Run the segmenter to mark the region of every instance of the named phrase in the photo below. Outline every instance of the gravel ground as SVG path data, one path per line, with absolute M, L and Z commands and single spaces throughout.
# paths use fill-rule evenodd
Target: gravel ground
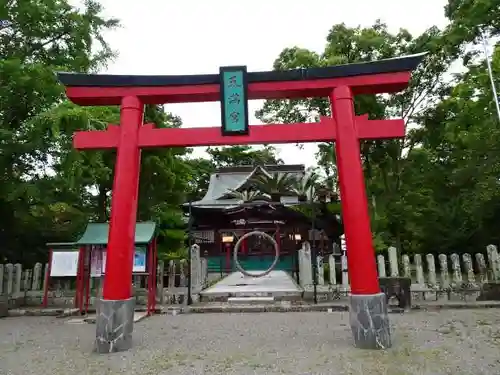
M 391 315 L 391 322 L 394 327 L 394 347 L 386 351 L 364 351 L 352 347 L 347 313 L 318 313 L 200 314 L 169 316 L 157 316 L 143 320 L 135 325 L 134 348 L 127 352 L 108 355 L 91 354 L 95 326 L 88 324 L 68 324 L 65 319 L 30 317 L 0 319 L 0 374 L 24 375 L 33 374 L 141 374 L 145 375 L 246 374 L 377 374 L 396 375 L 411 374 L 496 375 L 500 373 L 500 316 L 497 310 L 487 310 L 462 310 L 435 312 L 414 312 L 403 315 Z

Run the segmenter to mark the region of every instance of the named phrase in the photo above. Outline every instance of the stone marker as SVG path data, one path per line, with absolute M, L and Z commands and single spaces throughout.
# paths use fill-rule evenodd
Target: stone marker
M 389 260 L 390 272 L 390 276 L 393 277 L 399 277 L 399 270 L 397 254 L 397 250 L 396 248 L 391 246 L 388 250 Z
M 488 282 L 487 268 L 485 259 L 483 254 L 481 253 L 476 253 L 475 255 L 477 264 L 478 264 L 479 275 L 479 279 L 481 283 L 482 284 Z
M 438 257 L 440 266 L 441 282 L 441 287 L 445 289 L 449 288 L 450 286 L 450 281 L 448 269 L 448 265 L 447 256 L 444 254 L 440 254 Z
M 336 268 L 335 259 L 333 254 L 329 255 L 329 276 L 330 280 L 329 280 L 331 285 L 335 285 L 337 284 L 336 275 Z
M 415 254 L 414 257 L 415 266 L 416 270 L 416 275 L 417 283 L 420 287 L 421 286 L 425 285 L 425 281 L 423 267 L 422 258 L 421 254 Z
M 385 259 L 383 255 L 378 255 L 377 257 L 377 261 L 379 278 L 388 276 L 386 274 L 386 270 Z
M 349 290 L 349 284 L 348 267 L 347 256 L 342 254 L 341 259 L 342 279 L 342 286 L 344 290 Z
M 308 241 L 304 241 L 302 244 L 302 248 L 299 251 L 299 263 L 300 283 L 301 287 L 306 288 L 313 284 L 312 269 L 312 265 L 311 250 L 310 245 Z
M 460 258 L 458 254 L 454 253 L 449 257 L 451 258 L 453 274 L 453 283 L 455 287 L 460 286 L 463 282 L 462 272 L 461 269 Z
M 403 274 L 403 277 L 407 278 L 411 278 L 410 260 L 409 256 L 405 254 L 405 255 L 402 256 Z
M 317 281 L 318 285 L 324 285 L 324 268 L 323 257 L 321 256 L 317 256 Z
M 428 266 L 428 284 L 434 287 L 437 283 L 436 276 L 435 259 L 433 254 L 428 254 L 426 255 L 426 259 Z
M 466 253 L 462 255 L 462 257 L 464 264 L 465 271 L 467 274 L 467 281 L 470 286 L 475 287 L 476 283 L 474 271 L 472 257 L 470 254 Z

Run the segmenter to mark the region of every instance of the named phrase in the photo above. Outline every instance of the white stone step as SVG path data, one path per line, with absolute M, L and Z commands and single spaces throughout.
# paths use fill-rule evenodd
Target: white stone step
M 236 304 L 240 304 L 269 303 L 273 303 L 274 301 L 274 297 L 270 296 L 271 297 L 229 297 L 228 299 L 228 303 Z

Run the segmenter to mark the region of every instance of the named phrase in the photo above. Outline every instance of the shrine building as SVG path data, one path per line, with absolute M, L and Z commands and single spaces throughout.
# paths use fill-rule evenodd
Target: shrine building
M 185 203 L 182 210 L 190 216 L 191 240 L 200 246 L 201 255 L 208 259 L 209 272 L 227 273 L 235 270 L 232 253 L 237 240 L 246 233 L 253 231 L 262 231 L 275 238 L 280 250 L 279 261 L 275 269 L 291 272 L 298 272 L 297 252 L 303 241 L 308 240 L 318 254 L 328 255 L 338 247 L 343 230 L 340 220 L 340 216 L 327 210 L 328 198 L 318 196 L 318 186 L 312 183 L 307 192 L 303 187 L 308 177 L 304 165 L 275 165 L 253 166 L 244 166 L 220 168 L 211 175 L 207 192 L 201 200 Z M 268 241 L 253 236 L 246 239 L 240 248 L 239 259 L 243 268 L 250 271 L 267 269 L 274 260 L 275 254 L 272 244 Z

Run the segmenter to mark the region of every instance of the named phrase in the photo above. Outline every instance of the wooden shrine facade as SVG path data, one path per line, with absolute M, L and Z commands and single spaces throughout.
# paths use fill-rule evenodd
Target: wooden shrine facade
M 299 204 L 308 204 L 299 202 L 298 197 L 289 192 L 280 198 L 280 202 L 274 202 L 268 197 L 262 196 L 250 201 L 244 201 L 241 195 L 245 190 L 252 187 L 254 179 L 260 174 L 286 173 L 300 177 L 304 174 L 304 166 L 279 166 L 255 167 L 251 166 L 220 169 L 210 177 L 210 185 L 204 198 L 199 201 L 183 205 L 185 212 L 191 212 L 191 237 L 194 242 L 200 245 L 201 255 L 208 259 L 209 270 L 213 272 L 233 270 L 232 252 L 237 241 L 246 233 L 257 230 L 267 233 L 275 239 L 280 249 L 280 261 L 275 269 L 294 271 L 297 265 L 297 252 L 303 240 L 309 240 L 320 253 L 327 254 L 332 253 L 334 241 L 338 243 L 342 231 L 338 216 L 326 217 L 320 208 L 314 221 L 297 209 Z M 240 261 L 245 269 L 252 270 L 266 269 L 274 258 L 274 249 L 271 243 L 256 237 L 249 237 L 240 248 Z

